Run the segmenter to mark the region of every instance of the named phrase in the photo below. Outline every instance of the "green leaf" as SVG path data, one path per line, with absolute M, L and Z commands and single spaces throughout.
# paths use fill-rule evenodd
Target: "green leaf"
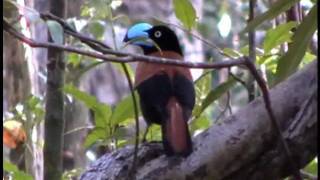
M 317 161 L 317 157 L 315 158 L 303 169 L 307 172 L 312 174 L 316 174 L 314 175 L 318 174 L 318 168 L 317 168 L 318 166 Z
M 93 110 L 95 119 L 95 125 L 98 127 L 102 127 L 106 128 L 107 127 L 107 123 L 110 118 L 111 114 L 111 107 L 105 104 L 98 102 L 96 98 L 95 97 L 90 95 L 85 92 L 78 90 L 77 88 L 70 84 L 68 84 L 63 87 L 63 91 L 68 94 L 70 94 L 75 98 L 78 100 L 82 101 L 87 107 Z
M 5 161 L 3 163 L 3 168 L 4 170 L 12 173 L 12 178 L 15 180 L 33 180 L 33 177 L 30 175 L 24 172 L 19 170 L 16 165 L 12 164 L 11 162 Z
M 304 57 L 303 58 L 302 62 L 300 63 L 299 68 L 301 68 L 305 65 L 311 62 L 317 58 L 317 56 L 308 52 L 306 52 Z
M 96 97 L 90 95 L 85 92 L 79 90 L 74 86 L 71 84 L 67 84 L 63 87 L 63 91 L 66 93 L 71 95 L 78 100 L 82 101 L 88 108 L 92 108 L 93 107 L 98 103 L 96 99 Z
M 295 27 L 296 27 L 298 23 L 293 21 L 283 24 L 280 25 L 273 29 L 269 29 L 267 32 L 263 45 L 264 51 L 265 53 L 269 53 L 273 48 L 285 42 L 291 42 L 291 37 L 293 33 L 290 30 Z
M 276 78 L 275 82 L 276 84 L 280 82 L 286 78 L 294 72 L 295 72 L 298 67 L 304 56 L 308 46 L 311 40 L 313 35 L 317 28 L 317 5 L 315 5 L 304 19 L 301 24 L 297 27 L 296 31 L 293 36 L 292 40 L 293 42 L 289 45 L 287 53 L 279 59 L 277 67 Z
M 47 20 L 46 23 L 47 23 L 50 34 L 51 37 L 54 42 L 58 44 L 63 44 L 63 29 L 62 27 L 58 22 L 50 20 Z
M 98 21 L 95 21 L 91 22 L 88 24 L 89 30 L 96 38 L 97 36 L 97 39 L 101 39 L 103 37 L 104 31 L 104 26 Z
M 245 47 L 240 48 L 239 52 L 240 50 L 240 54 L 241 53 L 246 56 L 250 55 L 249 54 L 249 46 L 247 45 L 243 46 Z
M 219 85 L 219 86 L 212 90 L 210 92 L 206 97 L 201 104 L 200 110 L 198 115 L 196 116 L 199 116 L 209 105 L 220 97 L 230 89 L 234 84 L 235 86 L 236 80 L 234 78 L 230 77 L 227 81 Z
M 269 10 L 262 14 L 256 17 L 251 21 L 249 22 L 247 26 L 241 33 L 244 33 L 254 29 L 263 23 L 264 21 L 272 19 L 279 15 L 280 13 L 284 12 L 290 8 L 300 0 L 280 0 L 278 1 L 277 1 L 273 4 L 271 6 Z
M 76 53 L 68 53 L 67 56 L 67 62 L 69 63 L 75 68 L 79 66 L 81 61 L 81 55 L 80 55 Z
M 125 73 L 121 63 L 112 63 L 113 67 L 114 67 L 124 75 L 125 75 Z M 126 67 L 129 73 L 130 79 L 133 80 L 134 78 L 134 72 L 132 68 L 129 64 L 124 64 Z
M 190 125 L 191 129 L 191 132 L 195 132 L 197 130 L 201 130 L 206 129 L 210 126 L 211 122 L 208 118 L 207 116 L 203 115 L 198 118 L 192 121 Z
M 18 18 L 18 13 L 19 15 L 18 9 L 14 1 L 10 0 L 4 0 L 3 3 L 3 16 L 8 19 L 13 19 L 13 20 Z
M 237 58 L 243 56 L 241 53 L 233 49 L 229 48 L 224 48 L 223 50 L 223 54 L 224 53 L 234 58 Z
M 148 142 L 149 141 L 160 141 L 162 139 L 161 130 L 161 126 L 157 125 L 151 125 L 149 128 L 149 130 L 146 138 Z M 141 135 L 140 137 L 142 137 Z M 134 136 L 133 138 L 135 138 Z
M 111 119 L 112 124 L 117 124 L 122 122 L 128 119 L 133 119 L 135 115 L 134 112 L 134 107 L 132 98 L 131 94 L 130 94 L 119 102 L 116 106 L 113 112 Z M 135 91 L 135 96 L 137 100 L 137 102 L 139 101 L 138 99 L 139 97 L 137 93 Z M 139 108 L 139 103 L 138 105 L 137 103 L 138 107 L 136 108 Z
M 205 70 L 203 74 L 195 81 L 196 102 L 195 106 L 193 110 L 193 116 L 196 116 L 200 114 L 201 104 L 210 91 L 211 89 L 211 85 L 212 77 L 211 73 L 214 72 L 211 70 Z
M 89 147 L 99 140 L 103 140 L 107 138 L 108 138 L 108 133 L 107 128 L 96 128 L 88 134 L 85 140 L 84 145 L 87 149 Z
M 190 2 L 189 0 L 173 0 L 173 4 L 176 17 L 181 21 L 183 25 L 186 29 L 191 30 L 192 27 L 194 27 L 196 20 L 196 14 L 195 10 L 193 6 Z
M 98 127 L 102 127 L 106 128 L 108 126 L 107 122 L 109 121 L 112 113 L 110 106 L 108 106 L 105 104 L 101 103 L 97 103 L 94 107 L 90 108 L 94 111 L 95 121 L 95 125 Z
M 104 19 L 108 17 L 111 13 L 111 9 L 110 6 L 111 0 L 89 0 L 91 1 L 87 1 L 81 8 L 81 16 L 86 16 L 91 17 L 94 19 Z

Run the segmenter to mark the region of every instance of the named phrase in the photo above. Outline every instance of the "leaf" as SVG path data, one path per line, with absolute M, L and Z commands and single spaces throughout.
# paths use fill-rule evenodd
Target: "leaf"
M 110 3 L 113 1 L 109 0 L 90 0 L 92 1 L 87 1 L 81 8 L 81 16 L 86 16 L 91 17 L 94 19 L 104 19 L 109 16 L 110 16 L 111 12 L 111 10 Z
M 193 115 L 197 117 L 196 115 L 200 114 L 200 110 L 201 104 L 206 96 L 207 96 L 211 89 L 212 73 L 214 72 L 211 70 L 206 70 L 195 82 L 196 101 L 196 102 L 195 106 L 193 110 Z
M 97 36 L 97 39 L 101 39 L 102 38 L 105 31 L 103 30 L 105 30 L 103 25 L 98 21 L 93 21 L 88 24 L 89 30 L 96 38 Z
M 96 128 L 88 134 L 85 140 L 84 144 L 85 148 L 87 148 L 94 144 L 95 142 L 99 140 L 103 140 L 109 137 L 107 137 L 108 132 L 107 130 L 109 129 L 105 128 Z
M 134 111 L 134 107 L 132 98 L 131 94 L 130 94 L 119 102 L 116 106 L 113 112 L 111 119 L 112 124 L 117 124 L 122 122 L 130 118 L 132 118 L 133 119 L 135 115 Z M 138 98 L 139 97 L 137 93 L 135 91 L 135 96 L 137 100 L 137 102 L 139 101 Z M 136 108 L 139 108 L 139 103 L 138 105 L 137 103 L 138 107 Z
M 58 44 L 63 44 L 63 29 L 62 27 L 58 22 L 50 20 L 47 20 L 46 23 L 47 23 L 50 34 L 53 41 Z
M 18 17 L 18 9 L 14 2 L 11 0 L 4 0 L 3 3 L 3 16 L 7 19 L 17 19 Z
M 280 0 L 278 1 L 277 1 L 273 4 L 271 6 L 269 10 L 262 14 L 256 17 L 251 21 L 249 22 L 247 26 L 241 33 L 241 34 L 249 31 L 254 29 L 263 23 L 264 21 L 272 19 L 279 15 L 280 13 L 284 12 L 290 8 L 300 0 Z
M 113 66 L 114 67 L 124 75 L 125 75 L 125 73 L 123 67 L 121 63 L 111 63 Z M 132 68 L 129 64 L 123 64 L 125 65 L 127 69 L 131 80 L 135 79 L 134 78 L 134 72 Z
M 7 161 L 4 161 L 3 164 L 3 168 L 4 170 L 12 173 L 12 179 L 17 180 L 33 180 L 33 177 L 30 175 L 24 172 L 19 170 L 16 165 L 13 164 Z
M 295 27 L 296 27 L 298 23 L 293 21 L 290 21 L 290 22 L 283 24 L 280 25 L 273 29 L 270 29 L 268 30 L 264 40 L 263 46 L 264 50 L 265 53 L 269 53 L 273 48 L 285 42 L 291 42 L 291 38 L 293 33 L 290 30 Z
M 150 126 L 149 129 L 146 139 L 148 140 L 146 141 L 160 141 L 162 139 L 161 130 L 161 126 L 155 125 L 154 124 Z M 142 137 L 141 135 L 140 137 Z M 133 138 L 135 138 L 134 136 Z
M 314 175 L 318 174 L 318 168 L 317 168 L 318 166 L 317 161 L 317 157 L 315 158 L 303 169 L 307 172 L 312 174 L 316 174 Z
M 183 25 L 186 29 L 191 30 L 192 27 L 194 27 L 196 20 L 196 14 L 195 10 L 193 6 L 190 2 L 189 0 L 173 0 L 173 4 L 176 17 L 181 21 Z
M 233 49 L 229 48 L 225 48 L 223 49 L 223 53 L 224 53 L 234 58 L 237 58 L 242 56 L 243 55 L 239 52 Z
M 72 67 L 76 68 L 77 67 L 80 65 L 81 59 L 80 57 L 82 56 L 76 53 L 68 53 L 67 56 L 67 62 L 72 65 Z
M 201 116 L 198 118 L 192 121 L 190 125 L 191 129 L 191 133 L 192 131 L 193 133 L 197 130 L 206 129 L 209 127 L 211 122 L 210 121 L 207 116 L 201 115 L 203 116 Z
M 277 67 L 275 82 L 275 84 L 279 83 L 294 72 L 295 72 L 298 67 L 304 56 L 308 46 L 311 40 L 313 35 L 317 28 L 317 5 L 314 5 L 313 7 L 308 14 L 297 28 L 295 33 L 294 34 L 292 39 L 292 43 L 290 44 L 289 45 L 287 53 L 279 59 Z
M 236 80 L 234 78 L 230 77 L 227 81 L 221 84 L 217 87 L 209 92 L 209 93 L 206 97 L 201 104 L 200 110 L 196 117 L 200 115 L 209 105 L 220 97 L 230 89 L 236 82 Z
M 111 114 L 111 107 L 105 104 L 98 102 L 96 98 L 95 97 L 90 95 L 85 92 L 78 90 L 77 88 L 70 84 L 68 84 L 63 87 L 63 91 L 68 94 L 70 94 L 75 98 L 78 100 L 82 101 L 87 107 L 93 110 L 95 119 L 95 125 L 98 127 L 102 127 L 106 128 L 107 127 L 107 123 L 110 118 Z

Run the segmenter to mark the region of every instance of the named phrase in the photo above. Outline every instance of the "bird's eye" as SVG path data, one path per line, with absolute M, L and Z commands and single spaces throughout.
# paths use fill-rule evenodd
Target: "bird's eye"
M 161 37 L 162 33 L 160 31 L 156 31 L 154 34 L 155 37 L 157 38 Z

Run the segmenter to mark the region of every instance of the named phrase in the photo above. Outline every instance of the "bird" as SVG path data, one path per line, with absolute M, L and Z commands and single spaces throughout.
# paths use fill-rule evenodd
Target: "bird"
M 139 95 L 141 111 L 144 118 L 147 124 L 147 129 L 143 139 L 144 139 L 150 125 L 154 123 L 161 126 L 162 138 L 162 142 L 166 156 L 179 156 L 188 157 L 192 151 L 192 142 L 188 126 L 188 121 L 191 117 L 193 108 L 195 104 L 195 92 L 192 75 L 189 68 L 165 64 L 159 64 L 148 62 L 143 62 L 139 61 L 137 65 L 135 75 L 134 87 L 137 91 Z M 175 32 L 168 27 L 163 25 L 152 25 L 148 23 L 143 22 L 132 25 L 128 30 L 123 41 L 142 48 L 144 54 L 150 56 L 175 59 L 183 61 L 184 56 Z

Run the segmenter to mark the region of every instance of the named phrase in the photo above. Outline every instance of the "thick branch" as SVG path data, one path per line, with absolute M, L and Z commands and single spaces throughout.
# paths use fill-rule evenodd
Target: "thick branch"
M 215 125 L 193 139 L 194 147 L 194 151 L 187 159 L 182 159 L 175 157 L 167 157 L 163 155 L 161 145 L 157 144 L 142 145 L 140 148 L 137 166 L 137 179 L 241 179 L 276 179 L 293 174 L 288 167 L 289 162 L 272 125 L 262 99 L 258 98 L 245 107 L 226 119 L 221 124 Z M 294 157 L 300 168 L 304 167 L 308 162 L 314 158 L 317 152 L 317 61 L 314 61 L 298 73 L 296 73 L 287 80 L 274 87 L 270 92 L 271 101 L 275 116 L 278 120 Z M 133 147 L 126 147 L 116 152 L 105 155 L 89 167 L 87 171 L 82 175 L 80 179 L 125 179 L 129 164 L 132 162 Z

